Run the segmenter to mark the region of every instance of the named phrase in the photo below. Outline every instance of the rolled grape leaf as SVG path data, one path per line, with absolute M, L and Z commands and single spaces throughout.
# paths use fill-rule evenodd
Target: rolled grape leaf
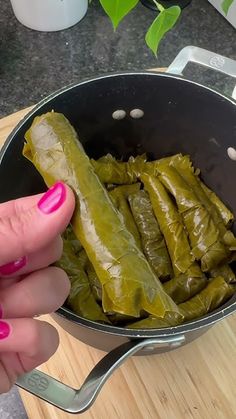
M 126 327 L 126 328 L 131 329 L 151 329 L 149 328 L 158 329 L 172 327 L 179 325 L 183 323 L 183 317 L 182 317 L 177 314 L 173 314 L 173 313 L 169 315 L 168 315 L 164 318 L 157 317 L 151 316 L 144 318 L 135 322 L 129 323 Z
M 236 287 L 227 283 L 223 277 L 217 277 L 212 279 L 204 289 L 196 295 L 189 300 L 179 305 L 179 308 L 183 316 L 182 319 L 177 316 L 168 316 L 163 319 L 150 316 L 145 319 L 136 322 L 129 325 L 128 328 L 137 329 L 146 329 L 151 328 L 156 329 L 166 327 L 176 326 L 179 324 L 196 319 L 205 315 L 220 307 L 223 304 L 234 294 Z
M 86 270 L 91 288 L 96 301 L 100 303 L 101 301 L 102 303 L 102 286 L 94 269 L 93 266 L 89 260 L 85 268 Z
M 102 300 L 102 287 L 97 276 L 95 271 L 90 261 L 89 260 L 85 251 L 82 247 L 79 241 L 76 237 L 71 226 L 71 224 L 62 235 L 64 241 L 69 242 L 69 244 L 67 243 L 67 246 L 71 246 L 71 251 L 76 255 L 79 257 L 79 261 L 80 267 L 82 267 L 85 271 L 88 277 L 89 283 L 96 301 L 100 303 Z M 64 246 L 65 248 L 65 243 Z
M 192 255 L 186 232 L 180 215 L 175 205 L 168 194 L 165 188 L 157 178 L 146 173 L 144 173 L 141 177 L 146 190 L 149 194 L 153 209 L 166 243 L 172 263 L 174 273 L 177 277 L 181 273 L 185 273 L 190 267 L 195 260 L 193 255 Z
M 186 272 L 179 275 L 179 276 L 175 277 L 168 281 L 163 284 L 164 289 L 168 295 L 170 295 L 173 300 L 178 304 L 182 303 L 191 298 L 202 290 L 206 286 L 207 282 L 207 278 L 202 272 L 200 268 L 197 263 L 193 263 L 190 267 Z
M 91 289 L 88 278 L 84 270 L 84 265 L 86 261 L 86 255 L 83 249 L 78 256 L 74 254 L 72 245 L 70 241 L 63 239 L 63 253 L 61 259 L 55 264 L 66 272 L 69 278 L 71 283 L 71 287 L 70 294 L 67 300 L 68 307 L 74 311 L 77 314 L 87 319 L 99 322 L 111 323 L 107 317 L 103 312 L 101 307 L 96 302 Z
M 221 240 L 227 248 L 231 251 L 236 250 L 236 239 L 232 231 L 227 230 L 232 223 L 234 216 L 213 191 L 211 191 L 203 182 L 202 183 L 197 175 L 200 171 L 198 170 L 193 174 L 193 167 L 190 171 L 191 162 L 188 156 L 184 156 L 181 160 L 181 166 L 179 169 L 179 171 L 193 188 L 196 194 L 202 203 L 211 215 L 216 225 L 219 230 L 221 236 Z M 180 164 L 180 160 L 178 158 L 178 164 Z M 175 164 L 177 165 L 177 160 L 175 160 Z M 184 164 L 185 168 L 182 168 Z
M 236 283 L 236 278 L 235 274 L 231 268 L 228 264 L 224 264 L 219 266 L 218 266 L 210 271 L 210 274 L 213 278 L 218 276 L 222 276 L 225 280 L 226 282 L 231 283 Z
M 78 239 L 76 237 L 74 233 L 71 225 L 69 225 L 66 229 L 63 234 L 63 238 L 67 241 L 69 241 L 72 247 L 73 252 L 76 254 L 77 254 L 82 250 L 82 246 Z
M 64 181 L 74 190 L 76 199 L 76 206 L 72 220 L 72 226 L 75 234 L 81 243 L 91 262 L 102 285 L 102 303 L 104 312 L 125 314 L 134 317 L 139 317 L 144 312 L 158 316 L 163 317 L 168 313 L 178 313 L 178 307 L 164 291 L 159 280 L 155 275 L 142 252 L 137 247 L 132 236 L 125 226 L 119 213 L 113 204 L 106 190 L 95 173 L 92 165 L 81 144 L 75 131 L 68 121 L 62 114 L 52 112 L 35 118 L 32 125 L 25 136 L 27 142 L 24 148 L 24 155 L 32 162 L 43 177 L 47 185 L 50 186 L 59 180 Z
M 157 220 L 154 215 L 150 199 L 147 193 L 143 189 L 129 196 L 129 201 L 132 213 L 141 236 L 144 254 L 146 255 L 147 259 L 154 271 L 162 281 L 168 279 L 173 273 L 170 259 L 165 242 L 164 238 L 160 230 Z
M 199 179 L 198 175 L 200 172 L 198 169 L 194 170 L 192 163 L 189 156 L 182 156 L 180 155 L 172 160 L 172 163 L 179 172 L 193 189 L 196 194 L 201 202 L 205 207 L 211 215 L 214 222 L 219 230 L 222 240 L 222 241 L 230 251 L 236 250 L 236 239 L 232 231 L 227 230 L 232 223 L 234 217 L 230 210 L 226 207 L 213 191 L 206 187 L 203 182 Z
M 130 157 L 128 162 L 122 162 L 117 160 L 109 154 L 104 156 L 97 160 L 91 159 L 91 163 L 95 171 L 102 183 L 109 184 L 126 185 L 136 183 L 142 171 L 146 161 L 146 156 L 142 155 L 135 157 Z
M 203 272 L 207 272 L 216 267 L 219 263 L 220 260 L 222 262 L 227 260 L 229 256 L 229 253 L 227 252 L 225 247 L 223 243 L 219 241 L 218 241 L 212 245 L 201 259 L 201 268 Z M 225 255 L 223 258 L 223 254 Z
M 114 204 L 121 214 L 122 214 L 125 225 L 128 231 L 131 233 L 135 240 L 137 246 L 142 250 L 141 241 L 140 235 L 137 227 L 132 213 L 129 206 L 128 200 L 128 196 L 136 192 L 140 189 L 141 183 L 135 183 L 137 184 L 119 186 L 109 192 L 110 197 L 111 197 Z
M 225 281 L 223 277 L 219 276 L 209 281 L 208 285 L 202 291 L 186 302 L 179 305 L 180 310 L 184 317 L 184 321 L 189 321 L 201 317 L 214 310 L 221 306 L 225 302 L 233 295 L 235 291 L 235 287 L 229 284 Z
M 234 215 L 226 206 L 216 194 L 211 190 L 202 182 L 201 181 L 201 186 L 203 190 L 211 202 L 216 208 L 224 223 L 226 227 L 230 227 L 232 224 L 234 220 Z
M 207 210 L 211 216 L 220 233 L 223 243 L 231 250 L 235 250 L 236 246 L 236 239 L 232 231 L 226 229 L 230 226 L 234 218 L 233 214 L 228 209 L 217 196 L 217 195 L 204 185 L 204 183 L 200 181 L 198 174 L 200 173 L 199 168 L 195 170 L 188 155 L 178 154 L 167 158 L 164 158 L 154 163 L 156 173 L 160 172 L 168 166 L 173 166 L 184 179 L 188 185 L 192 188 L 195 194 Z
M 160 180 L 167 189 L 174 197 L 178 207 L 178 209 L 181 214 L 188 233 L 193 255 L 194 255 L 197 260 L 203 260 L 201 266 L 203 271 L 207 271 L 224 261 L 229 257 L 230 252 L 221 241 L 221 237 L 220 232 L 211 215 L 198 198 L 194 191 L 174 167 L 169 166 L 159 167 L 160 175 Z
M 124 327 L 128 324 L 137 320 L 137 319 L 132 317 L 123 315 L 118 313 L 113 313 L 115 314 L 110 314 L 112 315 L 107 314 L 107 316 L 112 324 L 116 326 L 123 327 Z
M 84 249 L 83 249 L 79 252 L 78 257 L 78 259 L 81 267 L 85 270 L 86 266 L 89 261 L 86 253 Z

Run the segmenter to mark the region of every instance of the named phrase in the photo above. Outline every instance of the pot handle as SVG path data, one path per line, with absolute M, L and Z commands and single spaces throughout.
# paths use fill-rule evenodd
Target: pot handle
M 223 56 L 198 47 L 192 46 L 187 46 L 181 50 L 167 70 L 168 73 L 182 75 L 183 71 L 188 63 L 191 62 L 199 64 L 220 72 L 230 76 L 236 79 L 236 61 Z M 236 100 L 236 85 L 235 87 L 232 96 Z
M 127 342 L 116 348 L 102 358 L 92 370 L 82 385 L 80 389 L 77 390 L 66 385 L 46 374 L 36 369 L 19 377 L 16 384 L 23 389 L 59 408 L 67 412 L 76 414 L 81 413 L 88 409 L 94 402 L 104 384 L 113 372 L 128 358 L 140 350 L 145 348 L 151 352 L 155 347 L 177 347 L 181 345 L 185 342 L 185 335 L 179 335 L 168 338 L 157 338 L 134 340 Z

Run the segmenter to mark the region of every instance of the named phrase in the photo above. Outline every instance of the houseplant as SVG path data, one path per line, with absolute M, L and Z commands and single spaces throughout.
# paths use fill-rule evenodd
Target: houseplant
M 192 0 L 159 0 L 160 4 L 162 4 L 162 6 L 166 8 L 171 6 L 176 5 L 180 6 L 181 8 L 182 9 L 191 3 Z M 153 10 L 157 9 L 156 8 L 156 7 L 152 0 L 141 0 L 142 4 L 143 4 Z
M 148 29 L 145 38 L 145 40 L 148 46 L 153 52 L 156 56 L 160 41 L 168 31 L 172 29 L 176 23 L 181 13 L 181 9 L 178 5 L 174 5 L 168 8 L 164 8 L 160 2 L 156 0 L 151 0 L 153 4 L 157 14 L 154 20 L 151 25 Z M 127 15 L 136 7 L 140 0 L 99 0 L 102 7 L 111 20 L 115 31 L 122 19 Z M 178 3 L 178 0 L 175 1 Z
M 31 29 L 42 31 L 56 31 L 65 29 L 79 22 L 87 12 L 88 2 L 91 3 L 92 0 L 10 0 L 16 18 L 25 26 Z M 160 4 L 157 0 L 149 0 L 156 10 L 157 16 L 148 30 L 146 36 L 146 43 L 156 56 L 159 43 L 165 33 L 173 27 L 179 17 L 181 8 L 178 6 L 173 6 L 167 9 L 164 8 L 161 3 L 166 2 L 174 3 L 190 1 L 191 0 L 160 0 Z M 115 30 L 121 21 L 139 2 L 139 0 L 99 0 L 102 7 L 111 20 Z
M 173 28 L 179 18 L 183 7 L 191 2 L 188 0 L 140 0 L 144 3 L 149 5 L 152 9 L 156 10 L 157 15 L 151 25 L 148 29 L 145 38 L 148 47 L 152 50 L 155 55 L 157 55 L 158 47 L 161 40 L 167 32 Z M 135 8 L 139 2 L 139 0 L 99 0 L 101 5 L 111 20 L 115 30 L 121 21 L 121 20 Z M 209 0 L 221 13 L 227 16 L 234 6 L 236 11 L 236 0 Z M 234 25 L 234 22 L 229 18 L 228 20 Z M 170 7 L 166 8 L 169 3 Z M 235 19 L 235 27 L 236 25 L 236 17 Z
M 229 11 L 230 8 L 234 2 L 234 0 L 223 0 L 222 3 L 222 9 L 225 13 L 227 15 Z
M 77 23 L 86 13 L 89 0 L 10 0 L 15 14 L 18 20 L 27 27 L 41 31 L 55 31 L 67 28 Z M 172 29 L 180 17 L 181 9 L 191 2 L 191 0 L 95 0 L 99 2 L 105 12 L 111 20 L 114 30 L 118 27 L 121 21 L 138 5 L 139 1 L 150 7 L 156 12 L 154 20 L 148 29 L 145 38 L 146 44 L 156 56 L 161 39 Z M 228 15 L 234 6 L 236 11 L 236 0 L 208 0 L 223 14 Z M 229 17 L 229 21 L 234 25 L 234 21 Z

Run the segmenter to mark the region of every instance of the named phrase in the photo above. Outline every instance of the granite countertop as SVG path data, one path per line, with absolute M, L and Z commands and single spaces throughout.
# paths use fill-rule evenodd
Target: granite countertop
M 146 46 L 144 40 L 145 31 L 154 17 L 154 13 L 140 4 L 125 20 L 114 34 L 111 24 L 99 5 L 97 1 L 93 1 L 85 18 L 72 28 L 60 32 L 48 33 L 36 32 L 24 27 L 15 19 L 9 0 L 0 0 L 1 9 L 0 22 L 0 86 L 1 91 L 0 100 L 0 116 L 4 116 L 22 108 L 33 104 L 62 86 L 103 73 L 124 70 L 136 70 L 157 67 L 168 66 L 180 50 L 187 45 L 196 45 L 226 56 L 236 59 L 236 30 L 205 0 L 193 0 L 190 6 L 185 9 L 180 20 L 174 29 L 165 38 L 161 44 L 157 60 Z M 190 76 L 201 82 L 206 82 L 230 94 L 233 82 L 224 77 L 206 71 L 200 72 L 195 69 Z
M 77 82 L 90 77 L 109 72 L 150 68 L 168 66 L 180 50 L 187 45 L 196 45 L 226 56 L 236 60 L 236 30 L 205 0 L 193 0 L 190 6 L 184 10 L 181 19 L 173 30 L 163 40 L 160 47 L 157 60 L 145 45 L 144 39 L 145 31 L 151 22 L 154 16 L 153 12 L 145 8 L 140 4 L 125 20 L 120 26 L 116 33 L 113 32 L 111 24 L 95 0 L 84 19 L 72 28 L 60 32 L 50 33 L 44 33 L 33 31 L 21 25 L 15 18 L 10 5 L 10 1 L 0 0 L 1 13 L 0 18 L 0 118 L 20 109 L 34 104 L 55 90 L 71 83 Z M 235 83 L 229 78 L 211 71 L 190 66 L 186 72 L 186 76 L 224 92 L 230 94 Z M 0 396 L 0 419 L 22 419 L 26 417 L 18 395 L 15 388 L 9 394 Z

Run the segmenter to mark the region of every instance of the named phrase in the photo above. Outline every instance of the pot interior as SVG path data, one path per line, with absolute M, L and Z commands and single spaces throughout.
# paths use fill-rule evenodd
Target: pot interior
M 236 107 L 233 101 L 209 89 L 183 79 L 163 74 L 138 73 L 134 74 L 124 74 L 102 77 L 67 88 L 53 95 L 41 103 L 37 107 L 13 133 L 1 154 L 0 167 L 0 202 L 19 197 L 41 192 L 46 189 L 44 183 L 32 165 L 21 154 L 24 141 L 24 134 L 31 124 L 35 116 L 53 110 L 64 113 L 78 132 L 81 141 L 90 157 L 97 158 L 107 153 L 126 160 L 130 156 L 144 153 L 148 154 L 149 159 L 155 159 L 181 152 L 190 155 L 195 167 L 200 168 L 202 178 L 206 184 L 216 192 L 227 206 L 236 214 L 236 194 L 232 192 L 236 178 L 236 161 L 232 161 L 227 155 L 227 148 L 236 145 Z M 111 116 L 115 110 L 125 110 L 126 117 L 118 121 Z M 139 119 L 132 118 L 129 113 L 134 109 L 142 109 L 143 117 Z

